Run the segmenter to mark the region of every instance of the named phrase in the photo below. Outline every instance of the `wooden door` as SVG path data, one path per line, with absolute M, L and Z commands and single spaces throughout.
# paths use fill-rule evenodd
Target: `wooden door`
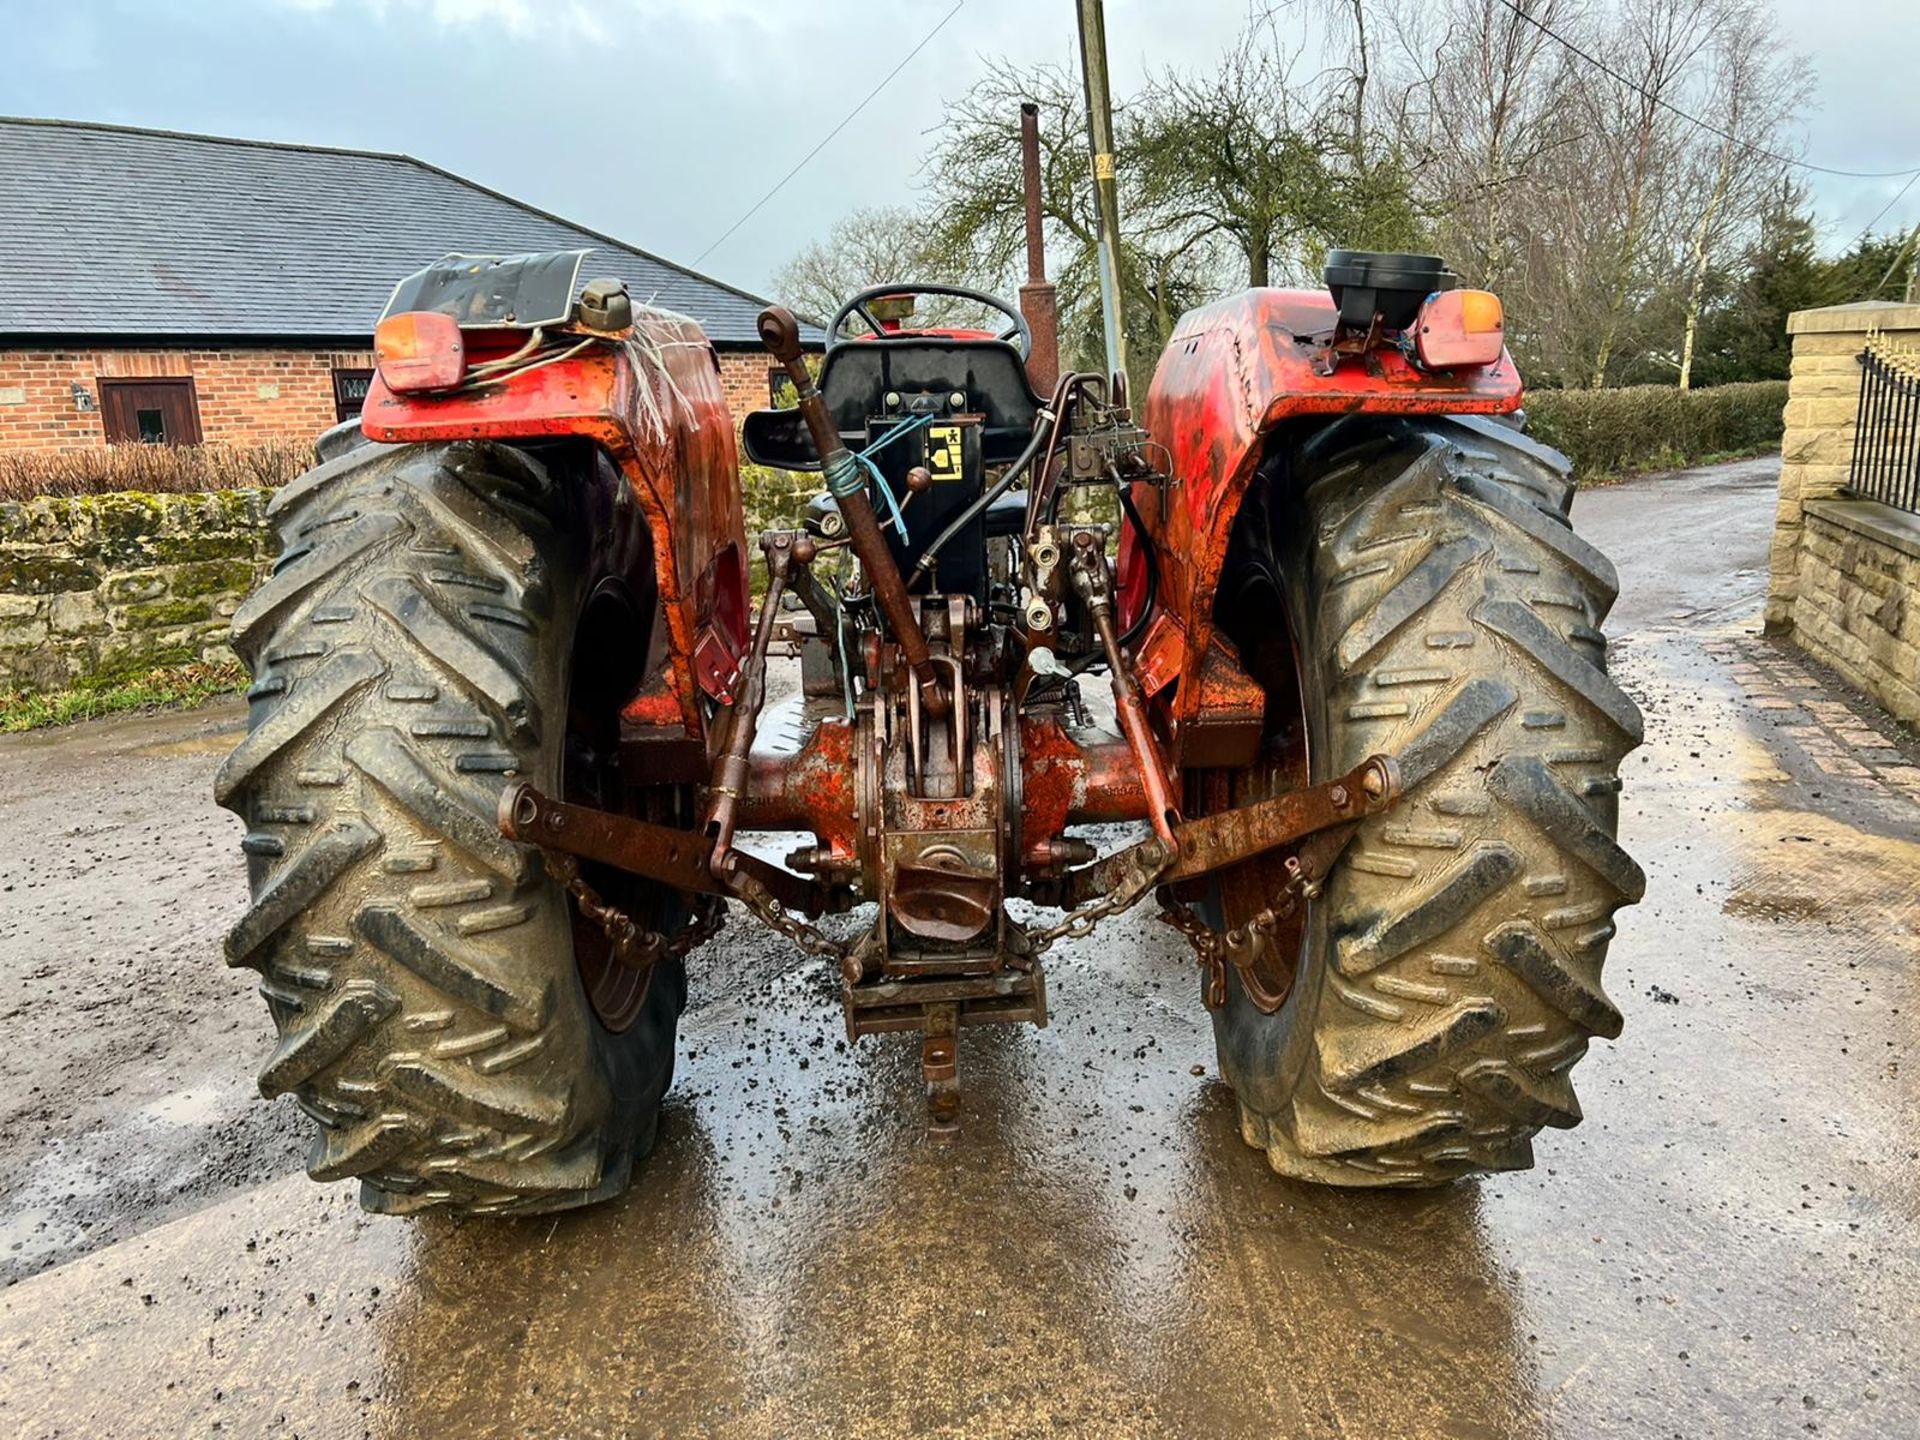
M 186 378 L 173 379 L 99 380 L 99 388 L 106 438 L 110 444 L 136 443 L 197 444 L 202 441 L 193 380 Z

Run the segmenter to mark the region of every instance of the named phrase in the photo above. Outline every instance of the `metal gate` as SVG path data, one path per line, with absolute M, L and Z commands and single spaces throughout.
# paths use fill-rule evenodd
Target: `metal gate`
M 1862 376 L 1848 486 L 1853 493 L 1911 513 L 1920 512 L 1920 355 L 1873 333 L 1859 357 Z

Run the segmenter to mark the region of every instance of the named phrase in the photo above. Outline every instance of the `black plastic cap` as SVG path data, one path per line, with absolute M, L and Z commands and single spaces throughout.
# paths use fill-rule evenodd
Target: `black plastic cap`
M 1437 256 L 1335 249 L 1329 253 L 1323 274 L 1346 328 L 1366 331 L 1377 312 L 1385 329 L 1400 330 L 1412 324 L 1419 307 L 1429 294 L 1456 287 L 1458 279 Z

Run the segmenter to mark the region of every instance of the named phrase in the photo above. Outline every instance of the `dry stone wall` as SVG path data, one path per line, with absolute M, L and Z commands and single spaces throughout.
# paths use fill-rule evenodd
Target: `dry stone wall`
M 226 642 L 230 616 L 270 569 L 275 547 L 264 513 L 271 491 L 238 490 L 190 495 L 116 494 L 0 503 L 0 692 L 49 690 L 119 681 L 160 668 L 233 659 Z M 748 533 L 797 524 L 806 498 L 820 488 L 819 477 L 742 466 Z
M 163 667 L 233 658 L 226 642 L 230 616 L 271 564 L 271 543 L 264 517 L 267 491 L 238 490 L 200 495 L 113 494 L 0 503 L 0 690 L 52 690 L 80 684 L 110 683 Z

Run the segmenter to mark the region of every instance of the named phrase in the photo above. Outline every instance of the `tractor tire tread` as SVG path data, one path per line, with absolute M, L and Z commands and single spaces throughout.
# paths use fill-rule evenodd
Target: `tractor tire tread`
M 634 1034 L 642 1103 L 617 1103 L 607 1045 L 574 972 L 570 903 L 530 849 L 503 839 L 495 818 L 499 787 L 512 774 L 557 786 L 558 738 L 546 729 L 564 710 L 576 542 L 548 511 L 563 502 L 540 465 L 515 451 L 479 444 L 407 447 L 341 443 L 330 458 L 278 494 L 268 513 L 291 558 L 237 613 L 232 640 L 255 677 L 249 733 L 218 772 L 216 798 L 247 821 L 253 902 L 228 936 L 228 961 L 257 968 L 280 1039 L 259 1074 L 264 1095 L 291 1095 L 318 1125 L 307 1168 L 318 1180 L 361 1179 L 363 1205 L 385 1213 L 527 1214 L 588 1203 L 620 1189 L 653 1134 L 685 986 L 677 965 L 663 966 Z
M 1599 983 L 1613 910 L 1641 898 L 1645 878 L 1614 838 L 1619 762 L 1643 734 L 1635 704 L 1606 672 L 1599 627 L 1618 590 L 1615 568 L 1566 524 L 1572 488 L 1561 456 L 1503 426 L 1428 419 L 1345 423 L 1337 443 L 1321 437 L 1294 456 L 1303 512 L 1304 667 L 1320 666 L 1325 743 L 1314 776 L 1329 779 L 1377 750 L 1400 756 L 1407 793 L 1394 809 L 1365 821 L 1316 905 L 1317 948 L 1278 1015 L 1259 1015 L 1229 970 L 1229 1003 L 1214 1015 L 1222 1072 L 1238 1093 L 1242 1134 L 1285 1176 L 1342 1186 L 1416 1186 L 1531 1165 L 1534 1134 L 1581 1119 L 1569 1073 L 1592 1037 L 1618 1036 L 1622 1017 Z

